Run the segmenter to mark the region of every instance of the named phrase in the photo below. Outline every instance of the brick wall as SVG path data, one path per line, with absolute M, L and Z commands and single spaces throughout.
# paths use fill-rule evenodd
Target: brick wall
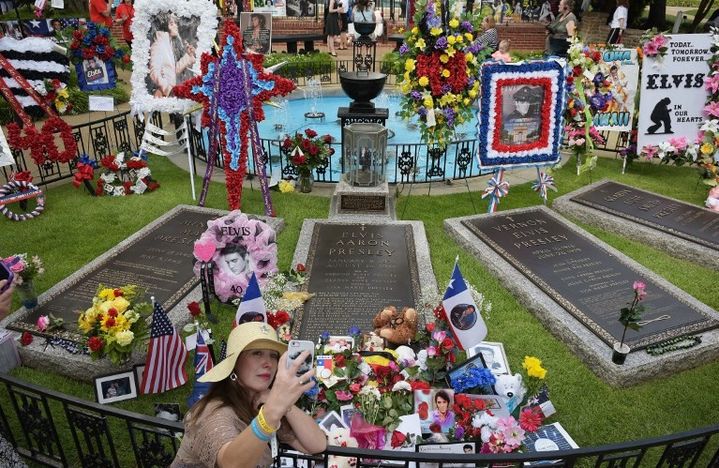
M 610 29 L 606 23 L 607 13 L 601 12 L 588 12 L 583 17 L 579 27 L 579 37 L 583 38 L 588 43 L 605 43 Z M 635 47 L 639 45 L 639 41 L 643 33 L 643 30 L 637 29 L 627 29 L 624 33 L 623 38 L 624 46 L 629 47 Z

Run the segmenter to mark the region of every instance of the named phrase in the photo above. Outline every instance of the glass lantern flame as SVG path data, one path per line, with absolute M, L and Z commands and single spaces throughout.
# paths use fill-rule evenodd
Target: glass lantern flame
M 388 136 L 388 131 L 383 125 L 376 123 L 353 123 L 343 128 L 344 164 L 346 182 L 352 186 L 367 187 L 376 187 L 385 181 L 386 159 L 386 152 Z

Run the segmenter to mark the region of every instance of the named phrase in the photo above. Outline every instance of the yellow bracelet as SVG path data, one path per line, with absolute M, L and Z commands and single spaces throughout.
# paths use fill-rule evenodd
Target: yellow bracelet
M 258 423 L 262 431 L 268 434 L 271 434 L 277 431 L 280 428 L 272 428 L 267 421 L 264 415 L 263 410 L 263 405 L 259 410 L 257 417 Z

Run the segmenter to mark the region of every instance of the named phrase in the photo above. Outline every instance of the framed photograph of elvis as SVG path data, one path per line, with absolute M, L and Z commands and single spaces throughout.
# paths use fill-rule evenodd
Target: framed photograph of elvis
M 243 42 L 243 46 L 246 51 L 251 53 L 266 54 L 270 52 L 271 45 L 272 25 L 272 12 L 244 12 L 240 13 L 240 29 L 242 32 Z
M 559 161 L 559 147 L 561 140 L 562 116 L 564 105 L 565 75 L 562 62 L 552 60 L 514 64 L 494 62 L 483 65 L 481 71 L 481 95 L 478 116 L 478 153 L 479 167 L 482 172 L 521 167 L 551 165 Z
M 212 0 L 137 0 L 134 5 L 135 13 L 132 25 L 133 40 L 132 57 L 133 69 L 131 81 L 132 85 L 131 105 L 134 112 L 184 112 L 195 104 L 192 100 L 175 98 L 172 94 L 172 88 L 197 75 L 200 71 L 200 60 L 203 53 L 209 53 L 217 30 L 217 7 Z
M 95 91 L 115 88 L 116 84 L 116 74 L 113 62 L 109 61 L 106 62 L 97 57 L 93 57 L 82 61 L 76 64 L 76 70 L 79 88 L 84 91 Z

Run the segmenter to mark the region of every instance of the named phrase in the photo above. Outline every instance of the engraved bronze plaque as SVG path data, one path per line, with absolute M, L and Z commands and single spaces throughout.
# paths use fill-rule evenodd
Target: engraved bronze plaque
M 719 213 L 686 203 L 671 199 L 615 182 L 607 181 L 570 199 L 574 202 L 642 224 L 713 249 L 719 250 Z
M 386 197 L 382 196 L 360 195 L 340 195 L 341 202 L 340 209 L 346 211 L 375 211 L 384 212 L 386 207 L 385 204 Z
M 98 266 L 81 277 L 60 294 L 42 305 L 26 316 L 25 321 L 14 322 L 10 328 L 35 330 L 34 325 L 38 316 L 52 314 L 65 320 L 65 327 L 68 331 L 67 338 L 82 340 L 77 330 L 77 311 L 84 311 L 91 306 L 93 297 L 99 284 L 113 287 L 135 284 L 147 291 L 146 299 L 149 303 L 151 295 L 168 311 L 199 283 L 193 272 L 193 244 L 207 228 L 207 221 L 218 216 L 214 213 L 206 213 L 180 209 L 175 215 L 168 218 L 151 230 L 136 238 L 133 242 L 103 261 Z
M 635 350 L 671 337 L 694 333 L 719 326 L 718 317 L 707 317 L 658 284 L 648 279 L 641 269 L 635 269 L 622 261 L 623 255 L 617 256 L 578 232 L 578 228 L 573 228 L 544 211 L 537 209 L 507 215 L 499 214 L 463 221 L 464 225 L 553 299 L 610 346 L 621 338 L 623 327 L 618 320 L 621 308 L 633 299 L 633 282 L 640 279 L 646 283 L 647 296 L 643 303 L 646 309 L 642 320 L 662 319 L 647 324 L 638 331 L 628 329 L 625 342 Z
M 357 326 L 363 331 L 372 331 L 372 319 L 385 305 L 394 305 L 399 309 L 405 306 L 415 307 L 420 297 L 419 278 L 414 249 L 413 231 L 410 225 L 332 224 L 317 223 L 314 228 L 306 266 L 309 276 L 305 290 L 315 294 L 296 315 L 292 336 L 315 341 L 324 330 L 336 335 L 346 335 L 350 326 Z

